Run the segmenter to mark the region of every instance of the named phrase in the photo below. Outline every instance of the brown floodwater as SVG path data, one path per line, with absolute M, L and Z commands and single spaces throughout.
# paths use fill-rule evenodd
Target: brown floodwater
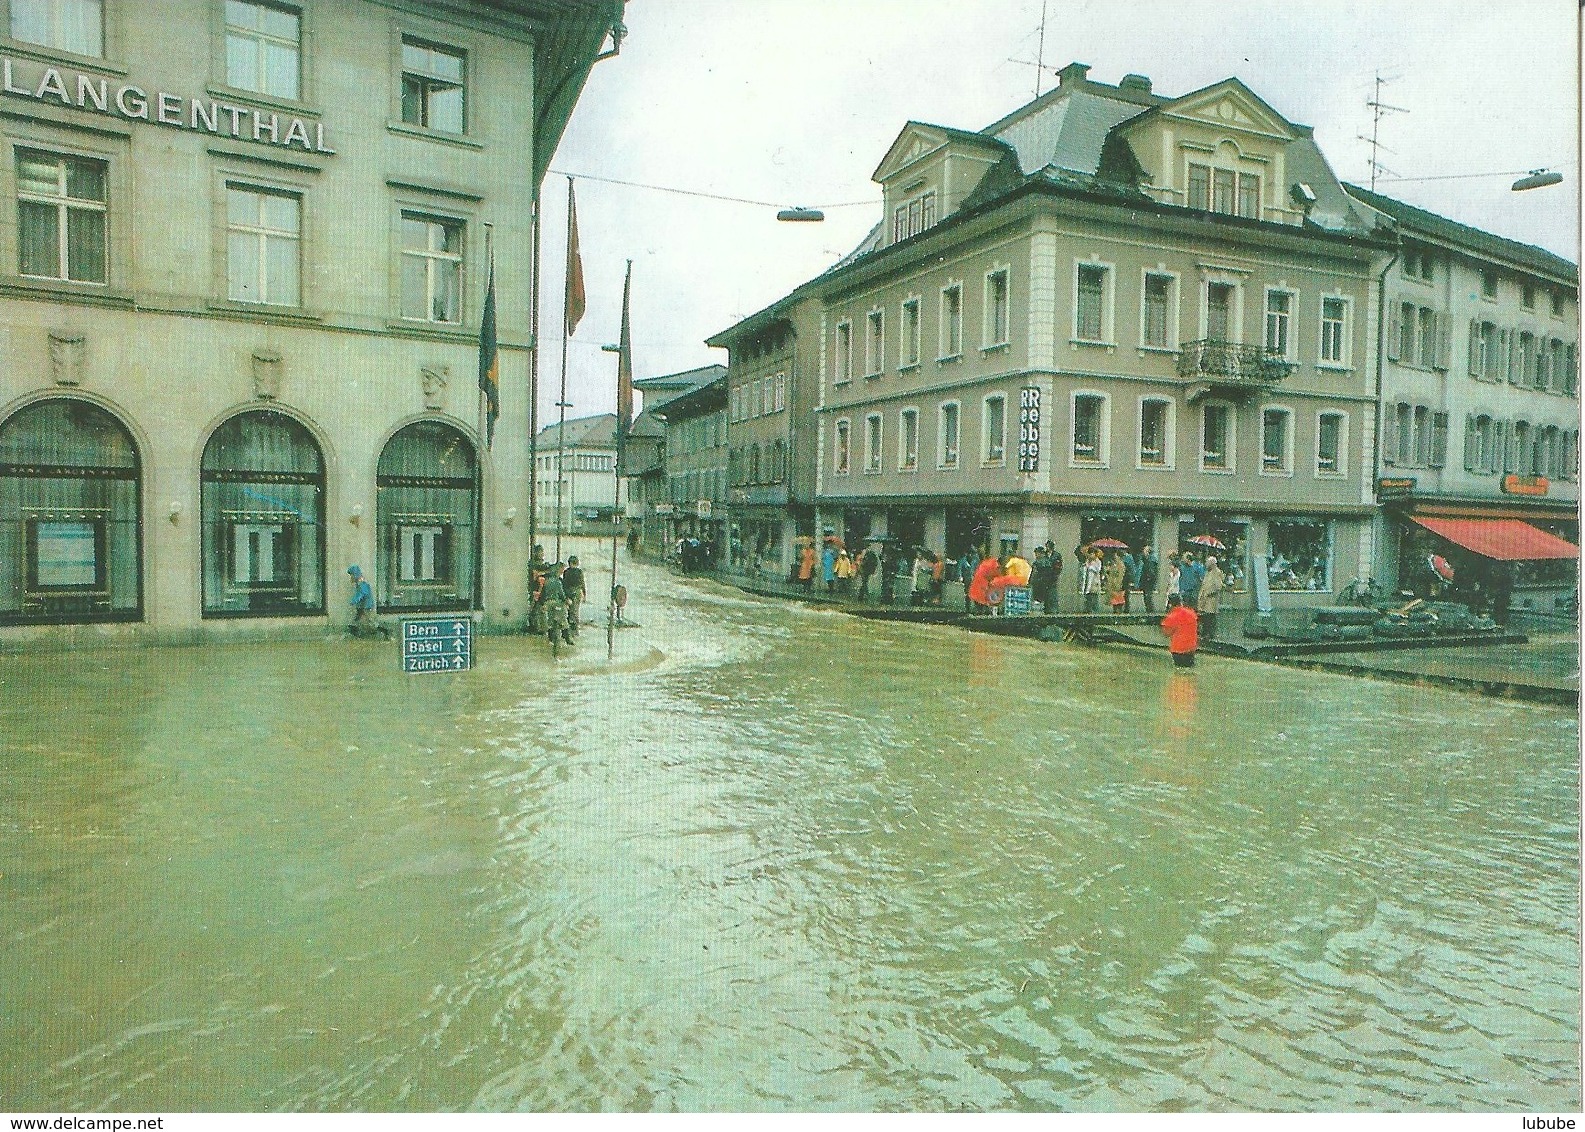
M 394 644 L 341 642 L 0 656 L 0 1110 L 1368 1110 L 1580 1109 L 1579 730 L 1574 712 L 1215 658 L 1175 675 L 1160 652 L 1058 645 L 854 619 L 625 566 L 639 628 L 618 631 L 615 665 L 598 630 L 554 664 L 539 639 L 481 638 L 474 672 L 403 677 Z

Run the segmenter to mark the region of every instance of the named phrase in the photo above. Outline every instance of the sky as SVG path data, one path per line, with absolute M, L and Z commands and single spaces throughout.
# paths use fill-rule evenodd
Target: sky
M 634 374 L 639 379 L 728 360 L 704 340 L 772 303 L 852 250 L 880 218 L 880 189 L 870 176 L 909 119 L 979 131 L 1055 84 L 1055 69 L 1075 60 L 1091 65 L 1090 79 L 1115 85 L 1128 72 L 1148 75 L 1156 93 L 1176 97 L 1235 75 L 1290 121 L 1310 127 L 1340 179 L 1370 186 L 1371 98 L 1398 108 L 1379 122 L 1378 192 L 1579 262 L 1579 15 L 1574 0 L 1294 0 L 1278 5 L 1232 0 L 628 0 L 621 53 L 596 64 L 556 153 L 543 189 L 541 422 L 552 421 L 559 392 L 567 176 L 574 178 L 588 309 L 567 347 L 568 417 L 613 411 L 616 357 L 600 348 L 618 339 L 625 260 L 633 260 L 631 313 Z M 1516 194 L 1509 187 L 1518 174 L 1540 167 L 1564 174 L 1561 185 Z M 777 223 L 775 211 L 792 205 L 823 208 L 823 223 Z

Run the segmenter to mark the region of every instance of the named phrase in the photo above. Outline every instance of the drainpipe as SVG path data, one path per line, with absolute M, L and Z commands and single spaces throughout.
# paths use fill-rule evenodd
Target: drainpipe
M 1393 254 L 1378 276 L 1378 345 L 1375 372 L 1374 407 L 1375 426 L 1372 459 L 1371 491 L 1374 499 L 1380 477 L 1381 463 L 1382 429 L 1384 420 L 1383 401 L 1385 350 L 1385 336 L 1388 323 L 1386 316 L 1385 277 L 1401 257 L 1401 236 L 1394 247 Z M 1376 515 L 1382 522 L 1379 528 L 1382 545 L 1376 545 L 1377 540 L 1373 538 L 1371 570 L 1367 571 L 1362 566 L 1361 574 L 1374 576 L 1386 538 L 1385 509 L 1380 509 Z

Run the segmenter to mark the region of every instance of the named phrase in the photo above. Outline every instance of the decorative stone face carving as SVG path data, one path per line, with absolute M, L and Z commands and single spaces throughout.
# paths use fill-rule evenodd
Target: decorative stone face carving
M 449 382 L 449 364 L 435 366 L 421 366 L 421 379 L 424 409 L 429 410 L 443 410 L 445 406 L 446 393 Z
M 49 354 L 53 380 L 62 386 L 77 386 L 82 383 L 86 350 L 86 336 L 80 331 L 59 329 L 48 331 Z
M 275 400 L 279 398 L 284 376 L 284 360 L 279 350 L 269 347 L 262 347 L 253 351 L 251 357 L 252 374 L 255 398 L 262 400 Z

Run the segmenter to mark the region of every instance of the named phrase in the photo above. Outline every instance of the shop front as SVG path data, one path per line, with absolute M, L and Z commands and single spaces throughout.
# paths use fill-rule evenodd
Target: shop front
M 1580 551 L 1577 519 L 1447 512 L 1461 509 L 1441 509 L 1444 513 L 1415 512 L 1405 515 L 1398 529 L 1399 586 L 1419 596 L 1459 601 L 1489 613 L 1502 623 L 1511 609 L 1541 614 L 1569 614 L 1577 608 Z

